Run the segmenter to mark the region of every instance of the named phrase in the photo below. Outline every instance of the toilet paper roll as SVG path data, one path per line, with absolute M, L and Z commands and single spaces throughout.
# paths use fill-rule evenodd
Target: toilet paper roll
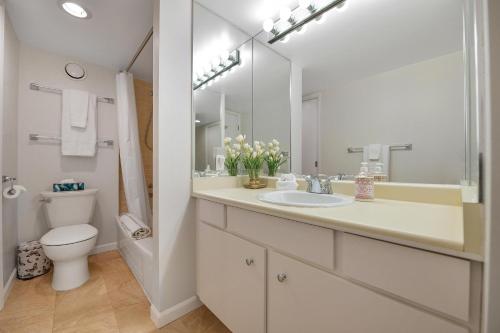
M 14 199 L 19 197 L 22 193 L 26 191 L 26 188 L 21 185 L 14 185 L 13 187 L 13 191 L 11 191 L 12 189 L 10 186 L 4 189 L 3 194 L 3 196 L 7 199 Z M 13 193 L 8 193 L 10 192 L 15 192 Z

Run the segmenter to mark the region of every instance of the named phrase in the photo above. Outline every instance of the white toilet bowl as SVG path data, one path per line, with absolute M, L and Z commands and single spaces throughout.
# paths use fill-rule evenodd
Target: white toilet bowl
M 42 201 L 48 224 L 51 229 L 40 239 L 44 252 L 54 262 L 54 268 L 52 285 L 55 290 L 67 290 L 79 287 L 88 280 L 89 276 L 87 257 L 90 252 L 95 246 L 98 230 L 89 224 L 92 220 L 95 208 L 97 189 L 88 189 L 80 191 L 56 192 L 41 192 Z
M 58 227 L 51 230 L 44 235 L 40 241 L 46 256 L 53 261 L 54 267 L 52 282 L 52 286 L 55 290 L 62 291 L 76 288 L 84 284 L 89 278 L 88 261 L 87 259 L 88 255 L 95 245 L 98 232 L 96 228 L 88 224 L 79 224 L 75 225 Z

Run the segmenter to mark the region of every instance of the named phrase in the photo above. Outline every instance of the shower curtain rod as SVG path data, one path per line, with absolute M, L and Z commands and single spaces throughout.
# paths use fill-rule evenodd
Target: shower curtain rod
M 125 71 L 128 72 L 135 62 L 146 45 L 150 39 L 153 35 L 153 26 L 148 33 L 146 37 L 141 44 L 136 52 L 134 56 L 128 65 Z

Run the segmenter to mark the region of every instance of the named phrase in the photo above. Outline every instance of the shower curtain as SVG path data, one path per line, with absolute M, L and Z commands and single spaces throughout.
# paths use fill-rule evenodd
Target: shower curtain
M 116 75 L 117 94 L 118 134 L 119 140 L 120 160 L 126 201 L 129 212 L 140 218 L 143 222 L 150 226 L 151 217 L 151 213 L 141 154 L 136 105 L 133 78 L 132 74 L 125 72 L 121 72 Z

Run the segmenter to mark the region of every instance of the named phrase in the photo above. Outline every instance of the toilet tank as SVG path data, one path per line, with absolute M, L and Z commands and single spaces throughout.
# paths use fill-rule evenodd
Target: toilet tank
M 86 224 L 91 223 L 94 212 L 96 199 L 97 189 L 88 189 L 81 191 L 51 192 L 43 192 L 41 193 L 45 214 L 50 228 L 53 228 L 78 224 Z

